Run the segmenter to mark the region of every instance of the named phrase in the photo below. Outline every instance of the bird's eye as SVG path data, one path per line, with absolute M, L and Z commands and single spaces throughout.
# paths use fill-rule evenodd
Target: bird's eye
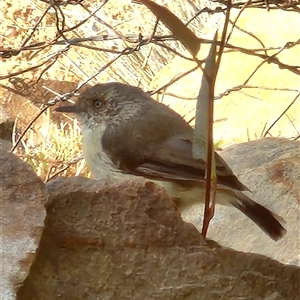
M 95 108 L 101 108 L 103 106 L 103 102 L 100 100 L 94 100 L 93 105 Z

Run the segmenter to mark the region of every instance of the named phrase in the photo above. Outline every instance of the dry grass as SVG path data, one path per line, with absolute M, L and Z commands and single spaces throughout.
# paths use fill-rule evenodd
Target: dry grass
M 15 153 L 25 161 L 31 165 L 37 174 L 42 180 L 47 181 L 53 177 L 61 174 L 65 176 L 74 176 L 81 175 L 89 177 L 89 173 L 82 158 L 81 151 L 81 134 L 77 119 L 70 119 L 70 120 L 60 124 L 56 124 L 50 121 L 45 123 L 45 127 L 40 129 L 40 134 L 44 137 L 38 143 L 34 136 L 28 132 L 21 141 L 21 146 L 16 149 Z

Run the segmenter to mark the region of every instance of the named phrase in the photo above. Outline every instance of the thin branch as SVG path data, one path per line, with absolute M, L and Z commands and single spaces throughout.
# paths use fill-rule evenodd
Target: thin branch
M 265 137 L 266 137 L 267 133 L 268 135 L 270 131 L 281 118 L 289 109 L 295 102 L 299 97 L 300 96 L 300 92 L 299 92 L 289 105 L 288 105 L 280 115 L 270 126 L 266 131 L 264 135 L 262 136 Z
M 32 120 L 26 127 L 25 129 L 20 135 L 16 142 L 11 149 L 11 152 L 14 152 L 17 147 L 18 146 L 20 142 L 23 138 L 26 133 L 31 127 L 39 118 L 48 108 L 49 107 L 44 107 Z

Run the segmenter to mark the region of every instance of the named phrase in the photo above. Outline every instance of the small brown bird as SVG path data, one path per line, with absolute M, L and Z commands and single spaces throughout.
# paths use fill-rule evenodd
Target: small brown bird
M 98 84 L 88 89 L 81 94 L 76 105 L 58 107 L 56 111 L 76 114 L 81 124 L 83 139 L 83 153 L 88 167 L 95 178 L 114 177 L 120 178 L 135 175 L 150 179 L 163 186 L 180 211 L 204 200 L 205 190 L 205 160 L 193 158 L 192 145 L 194 129 L 177 113 L 163 104 L 157 102 L 139 88 L 124 84 L 113 82 L 114 83 Z M 278 240 L 283 237 L 286 231 L 281 224 L 282 219 L 268 209 L 252 200 L 241 192 L 249 189 L 240 182 L 226 163 L 216 152 L 217 187 L 216 203 L 224 205 L 234 206 L 255 222 L 260 228 L 274 240 Z

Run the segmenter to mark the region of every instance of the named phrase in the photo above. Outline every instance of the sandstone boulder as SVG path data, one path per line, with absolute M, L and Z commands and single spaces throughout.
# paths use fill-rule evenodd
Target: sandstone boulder
M 249 219 L 234 208 L 219 206 L 216 207 L 216 211 L 208 232 L 208 237 L 213 239 L 224 246 L 236 249 L 241 251 L 258 253 L 266 255 L 287 264 L 292 264 L 300 266 L 300 188 L 300 142 L 281 138 L 267 138 L 263 139 L 231 146 L 220 152 L 220 154 L 227 162 L 238 177 L 253 192 L 248 194 L 252 199 L 264 205 L 282 217 L 286 222 L 285 226 L 287 233 L 280 241 L 274 242 L 266 235 Z M 186 212 L 183 217 L 194 224 L 201 229 L 203 212 L 203 206 L 199 205 Z
M 37 249 L 44 225 L 44 221 L 46 213 L 44 206 L 46 199 L 46 191 L 44 185 L 29 165 L 13 155 L 5 151 L 1 150 L 0 155 L 0 227 L 1 241 L 0 298 L 4 300 L 15 299 L 17 290 L 23 282 L 29 272 L 30 267 L 34 259 L 36 250 Z
M 37 255 L 30 272 L 18 294 L 18 299 L 75 299 L 216 299 L 297 299 L 300 281 L 300 268 L 293 266 L 286 266 L 269 258 L 260 255 L 239 252 L 223 248 L 214 242 L 205 242 L 194 226 L 183 221 L 163 189 L 149 182 L 141 180 L 117 182 L 109 182 L 79 178 L 58 178 L 47 184 L 49 198 L 45 227 Z

